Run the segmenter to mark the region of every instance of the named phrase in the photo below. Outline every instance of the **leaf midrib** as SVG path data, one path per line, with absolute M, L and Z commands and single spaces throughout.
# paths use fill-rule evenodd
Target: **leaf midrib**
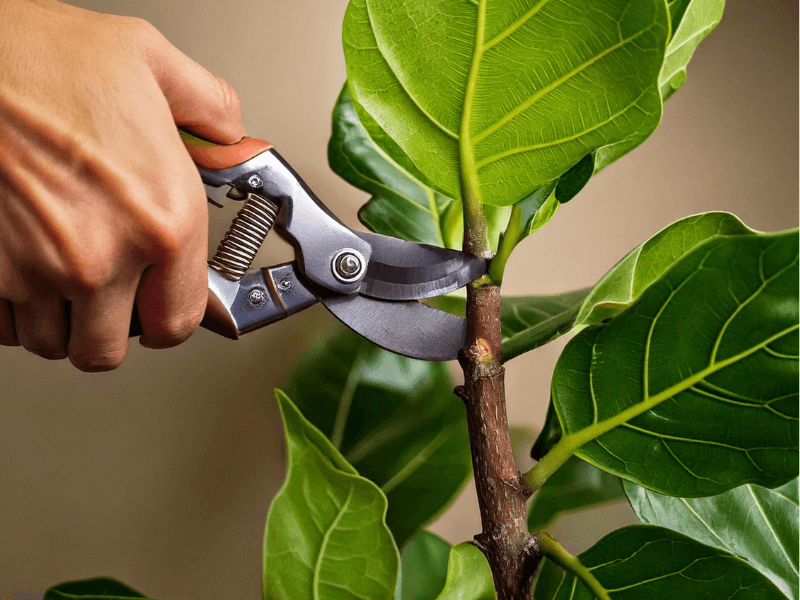
M 348 507 L 353 494 L 354 485 L 351 481 L 350 486 L 348 491 L 348 495 L 333 521 L 324 534 L 320 547 L 320 551 L 317 557 L 315 564 L 312 583 L 312 591 L 314 599 L 320 598 L 319 590 L 320 580 L 320 573 L 325 556 L 327 546 L 329 542 L 332 533 L 345 513 Z
M 790 557 L 780 537 L 778 536 L 761 504 L 756 496 L 752 487 L 748 485 L 748 489 L 765 523 L 774 537 L 792 570 L 797 574 L 799 574 L 798 569 Z

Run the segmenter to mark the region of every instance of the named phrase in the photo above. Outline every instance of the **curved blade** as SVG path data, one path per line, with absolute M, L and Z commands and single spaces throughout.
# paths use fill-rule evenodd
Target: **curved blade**
M 486 273 L 488 264 L 486 260 L 457 251 L 364 232 L 355 232 L 357 236 L 370 244 L 372 250 L 367 269 L 359 293 L 375 298 L 389 300 L 414 300 L 438 296 L 455 290 L 473 281 Z
M 466 320 L 417 302 L 395 302 L 378 300 L 355 294 L 347 296 L 336 296 L 320 299 L 330 312 L 346 325 L 367 339 L 387 350 L 412 358 L 435 361 L 456 360 L 459 350 L 463 347 L 466 335 Z

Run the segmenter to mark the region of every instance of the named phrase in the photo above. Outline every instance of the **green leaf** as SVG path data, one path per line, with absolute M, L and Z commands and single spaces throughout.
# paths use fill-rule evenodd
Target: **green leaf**
M 531 532 L 539 531 L 552 522 L 559 513 L 581 509 L 623 498 L 623 489 L 619 477 L 609 474 L 578 458 L 573 456 L 554 474 L 549 478 L 535 494 L 528 511 L 528 527 Z
M 428 531 L 419 531 L 409 542 L 401 553 L 402 577 L 402 588 L 395 600 L 434 600 L 441 591 L 445 584 L 449 553 L 451 548 L 450 544 Z
M 276 396 L 284 422 L 289 462 L 286 481 L 274 499 L 268 515 L 264 540 L 264 599 L 318 600 L 351 597 L 389 599 L 394 597 L 397 578 L 399 556 L 390 532 L 385 522 L 386 498 L 375 484 L 358 474 L 317 428 L 308 422 L 285 394 L 276 389 Z
M 748 228 L 733 214 L 722 212 L 710 212 L 685 218 L 670 225 L 633 250 L 602 278 L 585 300 L 576 321 L 576 326 L 597 323 L 621 313 L 641 297 L 643 292 L 686 254 L 705 242 L 725 236 L 755 234 L 756 232 Z
M 373 232 L 422 243 L 457 249 L 461 249 L 463 242 L 463 219 L 461 202 L 435 191 L 420 181 L 396 163 L 372 141 L 360 121 L 352 101 L 348 84 L 345 83 L 333 111 L 332 134 L 328 146 L 328 161 L 334 172 L 356 187 L 372 194 L 371 200 L 359 210 L 359 220 Z M 499 237 L 508 220 L 510 209 L 503 207 L 487 207 L 488 233 L 492 250 L 496 249 Z
M 542 459 L 562 437 L 562 431 L 560 423 L 558 419 L 557 413 L 551 398 L 546 415 L 544 425 L 531 450 L 531 458 L 538 461 Z
M 452 199 L 437 193 L 417 181 L 394 162 L 370 140 L 359 120 L 352 103 L 347 83 L 345 83 L 333 111 L 333 130 L 328 146 L 328 158 L 331 168 L 341 177 L 358 188 L 373 194 L 372 198 L 359 212 L 359 218 L 370 230 L 383 234 L 418 242 L 442 246 L 446 245 L 445 238 L 452 237 L 452 233 L 445 230 L 443 216 L 454 203 Z
M 436 598 L 436 600 L 496 600 L 496 595 L 490 567 L 483 553 L 476 547 L 470 543 L 464 542 L 453 547 L 450 551 L 446 582 L 443 590 Z
M 669 497 L 625 481 L 625 491 L 636 514 L 644 522 L 662 526 L 682 533 L 707 545 L 721 549 L 745 559 L 767 576 L 792 600 L 798 600 L 798 481 L 796 479 L 781 487 L 771 490 L 755 485 L 745 485 L 713 497 L 693 499 Z
M 88 579 L 64 582 L 49 588 L 44 595 L 44 600 L 114 600 L 124 598 L 146 598 L 146 596 L 120 581 L 107 577 L 97 577 Z
M 672 0 L 668 1 L 672 26 L 672 36 L 668 46 L 664 64 L 659 79 L 662 97 L 666 100 L 685 83 L 687 66 L 694 52 L 699 45 L 713 30 L 721 20 L 725 4 L 725 0 Z
M 667 598 L 701 600 L 733 599 L 738 600 L 786 600 L 770 580 L 744 561 L 720 550 L 706 546 L 679 533 L 651 525 L 631 525 L 608 534 L 588 550 L 579 555 L 580 561 L 599 581 L 613 600 L 639 600 L 643 598 Z M 595 597 L 573 574 L 565 572 L 548 560 L 542 570 L 555 570 L 561 573 L 562 580 L 554 597 L 540 593 L 537 585 L 536 600 L 590 600 Z M 551 582 L 552 573 L 541 573 L 539 577 Z
M 605 470 L 665 494 L 686 497 L 713 496 L 748 482 L 775 488 L 798 475 L 798 269 L 798 235 L 796 230 L 777 234 L 742 235 L 713 238 L 694 248 L 644 291 L 635 303 L 607 324 L 593 325 L 571 340 L 560 357 L 553 376 L 552 394 L 565 435 L 545 459 L 575 451 L 580 457 Z
M 297 366 L 284 386 L 304 415 L 330 439 L 332 443 L 359 472 L 381 488 L 389 503 L 387 522 L 400 548 L 411 535 L 445 508 L 467 482 L 472 472 L 466 418 L 462 402 L 453 394 L 454 383 L 446 364 L 414 360 L 382 350 L 353 332 L 342 328 L 314 353 L 307 357 Z
M 591 288 L 587 288 L 554 296 L 502 297 L 501 302 L 501 329 L 503 348 L 503 356 L 506 361 L 550 342 L 571 329 L 580 307 Z
M 396 162 L 445 195 L 458 199 L 464 181 L 470 181 L 469 192 L 485 204 L 511 205 L 568 171 L 591 151 L 612 144 L 632 150 L 654 131 L 661 118 L 662 104 L 658 81 L 668 40 L 669 17 L 664 0 L 604 0 L 580 5 L 564 0 L 509 2 L 404 0 L 351 0 L 345 16 L 343 36 L 348 75 L 359 117 L 374 141 Z

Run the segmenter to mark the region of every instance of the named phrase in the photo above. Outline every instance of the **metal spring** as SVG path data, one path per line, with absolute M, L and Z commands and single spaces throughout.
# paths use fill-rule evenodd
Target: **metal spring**
M 239 281 L 246 273 L 278 215 L 279 207 L 269 199 L 250 194 L 244 205 L 237 214 L 220 244 L 214 256 L 207 264 L 226 278 L 233 281 Z

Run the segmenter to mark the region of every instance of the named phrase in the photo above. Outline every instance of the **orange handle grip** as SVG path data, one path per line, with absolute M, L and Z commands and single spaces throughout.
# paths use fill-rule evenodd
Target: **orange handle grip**
M 229 145 L 216 144 L 197 137 L 180 129 L 181 137 L 191 157 L 197 166 L 207 169 L 216 170 L 221 170 L 238 165 L 272 148 L 272 144 L 266 141 L 255 138 L 245 137 L 233 144 Z

